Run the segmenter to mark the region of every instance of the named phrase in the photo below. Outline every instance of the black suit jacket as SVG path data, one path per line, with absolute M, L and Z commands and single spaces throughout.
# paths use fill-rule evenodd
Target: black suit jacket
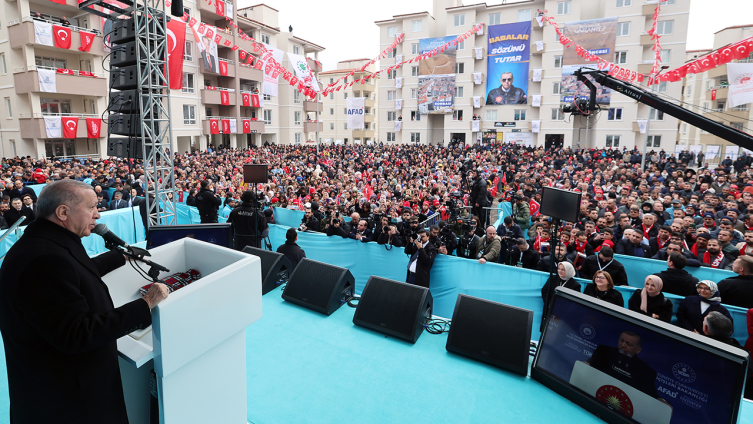
M 703 313 L 701 313 L 701 295 L 694 295 L 687 297 L 681 301 L 676 315 L 678 320 L 677 325 L 690 331 L 696 330 L 699 334 L 703 334 L 703 321 L 709 312 L 715 311 L 723 314 L 732 321 L 733 320 L 728 310 L 718 302 L 713 303 L 709 302 L 709 308 Z
M 45 219 L 41 219 L 28 226 L 23 237 L 10 249 L 0 270 L 0 328 L 5 349 L 11 405 L 10 421 L 17 424 L 50 422 L 61 423 L 106 423 L 127 424 L 127 418 L 118 361 L 116 340 L 137 329 L 144 328 L 152 322 L 147 302 L 139 298 L 116 309 L 101 276 L 123 265 L 126 259 L 118 253 L 111 252 L 92 258 L 88 256 L 78 236 Z
M 26 217 L 25 221 L 20 225 L 25 226 L 31 223 L 35 219 L 35 215 L 33 211 L 26 206 L 22 206 L 21 210 L 19 211 L 12 207 L 3 215 L 6 221 L 9 226 L 14 224 L 19 219 L 23 216 Z
M 433 243 L 429 242 L 422 248 L 418 250 L 414 242 L 405 247 L 405 253 L 412 256 L 417 250 L 418 252 L 415 280 L 415 284 L 421 286 L 428 288 L 430 287 L 430 273 L 433 262 L 438 252 L 437 248 Z M 407 276 L 411 275 L 409 269 L 407 272 Z
M 9 194 L 12 200 L 13 198 L 17 198 L 22 199 L 25 194 L 29 194 L 32 198 L 35 204 L 37 200 L 37 196 L 35 191 L 28 187 L 24 186 L 21 190 L 15 189 L 16 188 L 11 189 Z
M 598 254 L 595 254 L 586 258 L 583 263 L 582 267 L 580 271 L 581 278 L 592 280 L 595 273 L 600 270 L 599 264 L 600 265 L 605 268 L 602 270 L 608 272 L 612 278 L 614 285 L 619 286 L 628 286 L 628 281 L 626 273 L 623 265 L 614 258 L 611 262 L 603 263 L 598 258 Z
M 662 292 L 664 292 L 681 296 L 691 296 L 697 294 L 696 285 L 699 281 L 698 279 L 683 269 L 682 270 L 670 268 L 666 269 L 666 270 L 653 274 L 662 279 L 663 285 Z
M 634 251 L 635 248 L 628 238 L 624 238 L 615 245 L 614 253 L 619 254 L 630 256 L 635 256 Z M 639 246 L 644 252 L 644 257 L 648 259 L 651 258 L 650 249 L 645 245 L 641 243 Z
M 727 305 L 736 306 L 748 309 L 753 308 L 753 276 L 741 276 L 737 276 L 728 278 L 723 280 L 718 283 L 719 295 L 722 299 L 722 302 Z

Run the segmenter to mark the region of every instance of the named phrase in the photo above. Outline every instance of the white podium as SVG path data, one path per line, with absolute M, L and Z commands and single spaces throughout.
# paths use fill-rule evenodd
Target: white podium
M 193 268 L 201 273 L 201 279 L 172 293 L 152 311 L 152 331 L 145 334 L 138 340 L 129 335 L 118 340 L 121 372 L 130 424 L 148 424 L 150 395 L 149 374 L 152 368 L 156 371 L 160 398 L 160 424 L 210 423 L 247 424 L 246 357 L 245 328 L 262 317 L 261 264 L 259 257 L 192 239 L 185 238 L 151 250 L 151 260 L 170 269 L 170 273 L 161 273 L 160 278 Z M 128 264 L 103 277 L 116 307 L 141 297 L 137 289 L 149 283 Z

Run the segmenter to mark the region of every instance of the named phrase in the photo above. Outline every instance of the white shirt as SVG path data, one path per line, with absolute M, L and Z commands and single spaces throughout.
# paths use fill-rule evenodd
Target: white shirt
M 411 262 L 409 267 L 409 271 L 412 273 L 416 273 L 416 266 L 417 264 L 418 256 L 416 256 L 416 259 Z M 421 248 L 422 248 L 429 242 L 422 244 Z

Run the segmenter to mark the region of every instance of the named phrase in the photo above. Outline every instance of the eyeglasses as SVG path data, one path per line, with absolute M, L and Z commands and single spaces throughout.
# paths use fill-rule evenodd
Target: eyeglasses
M 709 291 L 709 292 L 711 291 L 709 287 L 699 287 L 701 286 L 697 287 L 697 290 L 700 291 Z
M 508 81 L 512 82 L 513 79 L 511 78 L 502 78 L 501 81 L 503 82 Z

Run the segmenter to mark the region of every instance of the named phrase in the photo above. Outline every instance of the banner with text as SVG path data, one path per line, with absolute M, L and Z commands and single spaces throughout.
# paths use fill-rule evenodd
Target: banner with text
M 563 24 L 562 30 L 564 35 L 590 53 L 610 63 L 615 60 L 615 44 L 617 28 L 617 17 L 567 22 Z M 564 49 L 562 61 L 561 102 L 571 103 L 576 96 L 589 98 L 590 93 L 589 88 L 582 84 L 573 73 L 581 67 L 587 67 L 596 68 L 597 62 L 586 63 L 583 58 L 579 57 L 575 48 Z M 596 99 L 597 104 L 609 104 L 611 90 L 593 82 L 597 88 Z
M 451 44 L 451 47 L 447 48 L 435 55 L 420 61 L 419 68 L 418 108 L 420 114 L 444 114 L 446 109 L 452 109 L 455 89 L 456 46 Z M 448 36 L 449 37 L 423 39 L 419 40 L 419 50 L 421 55 L 425 55 L 435 49 L 453 41 L 456 37 Z
M 348 130 L 364 130 L 364 114 L 365 98 L 361 97 L 356 98 L 354 97 L 350 97 L 346 100 L 347 122 Z
M 267 95 L 277 97 L 278 95 L 278 88 L 279 74 L 273 72 L 267 73 L 265 71 L 262 92 Z M 278 63 L 282 63 L 284 52 L 267 44 L 261 43 L 268 50 L 259 59 L 269 64 L 271 59 Z
M 531 21 L 489 26 L 487 72 L 486 105 L 527 104 L 528 81 L 530 50 Z

